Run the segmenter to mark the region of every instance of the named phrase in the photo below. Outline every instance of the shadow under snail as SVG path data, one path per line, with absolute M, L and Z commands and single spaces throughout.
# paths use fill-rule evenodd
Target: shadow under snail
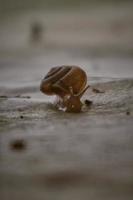
M 91 86 L 87 85 L 86 87 L 87 80 L 87 76 L 83 69 L 77 66 L 66 66 L 65 65 L 58 67 L 54 67 L 49 71 L 41 82 L 40 87 L 40 89 L 44 94 L 49 95 L 55 95 L 59 97 L 58 106 L 58 107 L 65 108 L 63 109 L 67 112 L 80 112 L 82 108 L 83 104 L 80 99 L 88 88 Z

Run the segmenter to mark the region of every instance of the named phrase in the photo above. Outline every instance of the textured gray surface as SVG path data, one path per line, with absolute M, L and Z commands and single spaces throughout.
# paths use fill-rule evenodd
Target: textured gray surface
M 1 194 L 3 199 L 21 199 L 25 198 L 38 199 L 44 199 L 44 197 L 50 199 L 80 199 L 84 194 L 84 199 L 92 198 L 97 199 L 105 199 L 109 196 L 109 199 L 132 199 L 133 194 L 132 190 L 133 184 L 133 164 L 132 160 L 133 152 L 133 136 L 132 132 L 133 128 L 133 83 L 132 79 L 120 80 L 116 80 L 112 81 L 96 84 L 100 89 L 104 90 L 103 94 L 94 94 L 88 91 L 85 97 L 93 100 L 93 106 L 89 109 L 85 109 L 84 112 L 77 114 L 64 113 L 55 109 L 49 102 L 38 99 L 32 99 L 32 94 L 30 99 L 24 99 L 26 93 L 19 91 L 23 97 L 19 97 L 1 98 L 0 110 L 1 110 L 1 164 L 0 169 L 1 179 L 0 183 L 1 187 Z M 25 145 L 24 149 L 20 150 L 12 148 L 11 144 L 15 141 L 20 139 L 24 141 Z M 7 93 L 16 95 L 10 88 Z
M 133 84 L 133 63 L 132 52 L 133 46 L 132 38 L 133 32 L 132 23 L 133 19 L 132 4 L 122 3 L 113 4 L 82 10 L 53 12 L 34 11 L 15 13 L 2 16 L 0 23 L 0 131 L 0 199 L 5 200 L 19 200 L 23 199 L 44 200 L 68 200 L 66 199 L 79 200 L 102 200 L 106 199 L 113 200 L 133 200 Z M 78 114 L 65 113 L 56 109 L 52 103 L 54 99 L 40 93 L 39 88 L 40 81 L 51 67 L 62 64 L 79 65 L 86 71 L 90 85 L 94 86 L 104 91 L 102 94 L 95 94 L 88 90 L 83 99 L 89 99 L 94 102 L 91 108 L 84 107 L 83 112 Z M 31 25 L 34 20 L 40 21 L 45 28 L 41 43 L 31 43 Z

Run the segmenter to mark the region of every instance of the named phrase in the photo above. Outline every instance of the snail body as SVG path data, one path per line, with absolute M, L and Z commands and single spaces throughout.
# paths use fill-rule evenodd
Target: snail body
M 41 82 L 40 86 L 40 90 L 45 94 L 50 95 L 55 95 L 59 97 L 60 101 L 60 106 L 66 108 L 67 113 L 68 112 L 80 112 L 82 108 L 82 103 L 80 99 L 89 86 L 85 87 L 87 82 L 87 76 L 86 74 L 80 67 L 76 66 L 61 66 L 59 67 L 54 67 L 49 71 Z

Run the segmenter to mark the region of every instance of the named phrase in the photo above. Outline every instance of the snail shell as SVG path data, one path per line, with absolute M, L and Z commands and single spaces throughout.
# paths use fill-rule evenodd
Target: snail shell
M 81 110 L 82 104 L 80 100 L 81 97 L 86 90 L 89 86 L 88 86 L 85 88 L 87 81 L 87 76 L 86 74 L 80 67 L 76 66 L 62 66 L 58 67 L 53 67 L 46 75 L 42 81 L 40 86 L 40 90 L 44 93 L 48 95 L 55 95 L 59 96 L 62 100 L 62 105 L 67 108 L 67 111 L 78 112 Z
M 40 90 L 44 93 L 48 95 L 58 95 L 61 97 L 65 96 L 65 95 L 70 93 L 69 90 L 70 86 L 71 87 L 73 88 L 73 92 L 75 95 L 79 93 L 83 90 L 85 86 L 87 81 L 87 77 L 85 72 L 79 67 L 75 66 L 62 66 L 60 67 L 53 67 L 47 74 L 42 81 L 40 86 Z M 64 90 L 61 89 L 64 88 Z

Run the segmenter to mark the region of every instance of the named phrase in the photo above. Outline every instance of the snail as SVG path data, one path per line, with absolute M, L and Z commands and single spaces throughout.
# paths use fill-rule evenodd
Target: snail
M 87 81 L 87 76 L 84 70 L 77 66 L 66 66 L 64 65 L 62 66 L 50 68 L 52 69 L 49 71 L 41 82 L 40 87 L 41 92 L 42 92 L 47 95 L 55 95 L 59 97 L 59 100 L 58 105 L 65 109 L 66 112 L 80 112 L 82 108 L 83 104 L 80 99 L 88 88 L 91 86 L 87 85 L 86 87 Z

